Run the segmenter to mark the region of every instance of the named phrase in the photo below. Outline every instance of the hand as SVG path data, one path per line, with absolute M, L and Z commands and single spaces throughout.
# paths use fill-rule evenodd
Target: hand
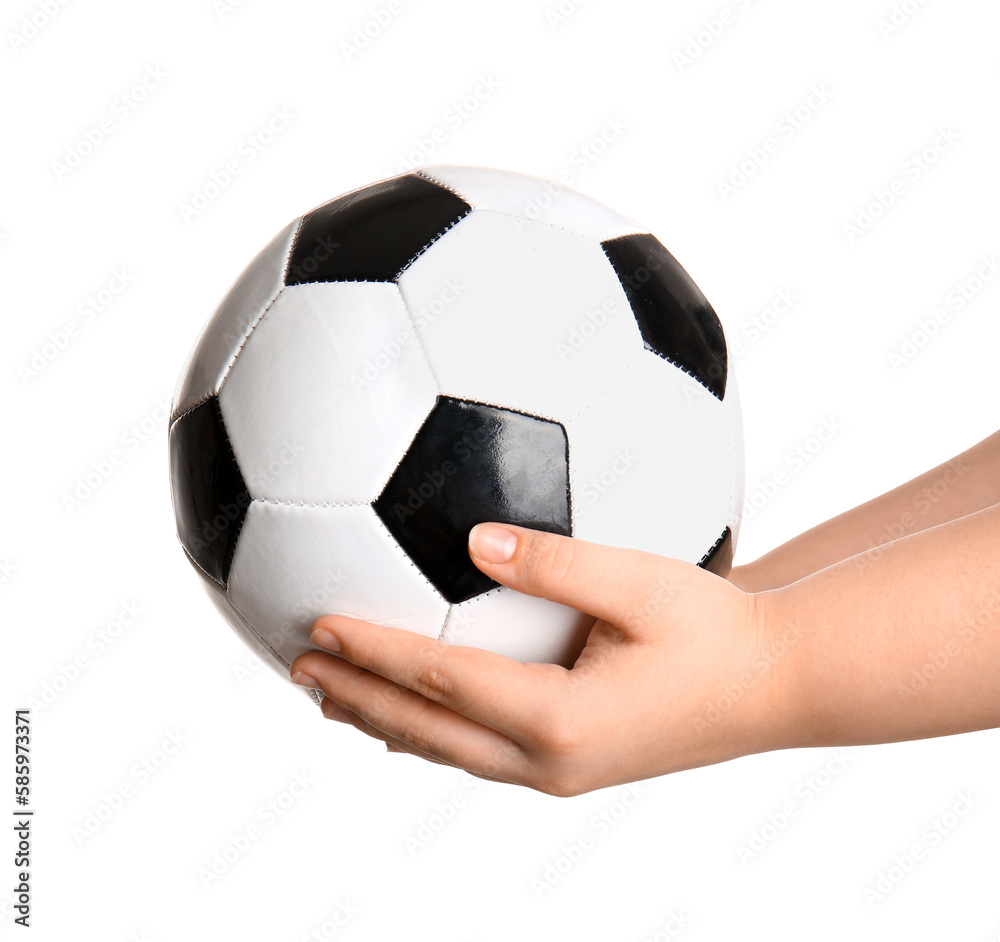
M 553 795 L 568 796 L 782 746 L 789 717 L 785 692 L 786 645 L 775 636 L 762 597 L 748 595 L 720 577 L 685 562 L 511 526 L 485 524 L 470 532 L 470 553 L 475 564 L 492 579 L 519 591 L 569 605 L 599 618 L 572 670 L 551 664 L 523 663 L 473 647 L 454 646 L 404 630 L 386 628 L 339 616 L 322 616 L 313 626 L 312 641 L 337 655 L 313 651 L 297 657 L 290 667 L 294 682 L 324 691 L 323 714 L 352 725 L 396 750 L 464 769 L 482 778 L 526 785 Z

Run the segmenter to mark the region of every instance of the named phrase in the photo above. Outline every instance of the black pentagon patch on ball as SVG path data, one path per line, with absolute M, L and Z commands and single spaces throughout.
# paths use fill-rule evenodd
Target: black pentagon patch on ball
M 646 347 L 687 372 L 721 400 L 725 394 L 727 375 L 727 351 L 724 333 L 716 313 L 693 280 L 669 251 L 651 234 L 637 234 L 609 240 L 601 244 L 616 271 L 631 306 Z
M 484 404 L 441 396 L 374 505 L 377 514 L 418 568 L 450 603 L 463 602 L 498 585 L 473 566 L 467 550 L 468 531 L 477 524 L 494 520 L 571 536 L 568 453 L 566 430 L 557 422 Z
M 732 569 L 733 557 L 732 532 L 728 525 L 722 534 L 713 546 L 698 564 L 702 568 L 726 578 Z
M 226 585 L 240 531 L 251 499 L 238 466 L 225 427 L 218 399 L 214 396 L 176 419 L 171 427 L 169 441 L 172 495 L 179 539 L 193 561 L 211 578 L 221 585 Z
M 326 203 L 304 216 L 294 241 L 287 266 L 285 283 L 290 286 L 307 283 L 346 281 L 391 282 L 439 237 L 471 211 L 471 206 L 452 192 L 422 177 L 410 174 L 369 186 Z

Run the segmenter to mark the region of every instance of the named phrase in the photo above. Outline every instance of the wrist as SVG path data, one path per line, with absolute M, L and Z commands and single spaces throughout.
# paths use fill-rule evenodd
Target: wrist
M 769 751 L 806 745 L 810 739 L 808 713 L 804 708 L 802 673 L 803 656 L 810 632 L 808 624 L 804 623 L 790 604 L 793 600 L 787 589 L 780 587 L 746 594 L 756 640 L 753 668 L 758 681 L 759 694 L 752 707 L 753 729 L 748 731 L 761 746 L 755 751 Z

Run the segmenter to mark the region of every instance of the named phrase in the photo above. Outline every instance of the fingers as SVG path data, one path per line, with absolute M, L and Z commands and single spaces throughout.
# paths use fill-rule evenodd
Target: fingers
M 522 741 L 538 721 L 538 714 L 558 694 L 560 685 L 565 682 L 566 670 L 555 665 L 525 664 L 482 649 L 452 645 L 405 630 L 381 627 L 341 616 L 324 616 L 314 624 L 312 641 L 354 665 L 378 675 L 516 741 Z
M 683 586 L 685 569 L 689 564 L 638 551 L 600 545 L 568 537 L 505 524 L 491 524 L 479 524 L 470 531 L 469 546 L 470 556 L 477 567 L 496 581 L 526 594 L 547 598 L 603 619 L 626 631 L 639 628 L 645 608 L 659 605 L 675 596 Z
M 404 744 L 366 722 L 358 715 L 347 711 L 337 705 L 325 696 L 320 707 L 325 717 L 351 726 L 374 739 L 384 742 L 388 752 L 401 753 L 406 753 L 436 764 L 447 765 L 444 761 L 406 746 Z
M 391 743 L 400 749 L 486 776 L 521 782 L 530 777 L 531 765 L 523 749 L 509 738 L 411 690 L 336 657 L 317 652 L 310 652 L 295 659 L 292 665 L 293 676 L 301 671 L 317 681 L 329 700 L 350 714 L 345 720 L 368 734 Z

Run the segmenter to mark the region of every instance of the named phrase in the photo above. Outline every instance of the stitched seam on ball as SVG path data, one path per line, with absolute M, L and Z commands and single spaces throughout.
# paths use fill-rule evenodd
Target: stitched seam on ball
M 211 582 L 223 589 L 227 601 L 243 620 L 253 633 L 261 642 L 266 647 L 283 663 L 290 668 L 290 662 L 286 661 L 260 633 L 258 629 L 252 624 L 246 616 L 236 605 L 229 594 L 228 587 L 220 583 L 205 570 L 191 555 L 183 545 L 181 547 L 187 557 Z
M 315 205 L 299 218 L 304 221 L 306 217 L 323 208 L 369 189 L 399 178 L 408 175 L 411 171 L 394 174 L 369 183 L 365 183 L 345 192 L 332 197 L 319 204 Z
M 416 326 L 413 313 L 401 286 L 395 280 L 394 283 L 401 300 L 409 322 L 421 353 L 423 361 L 432 380 L 437 391 L 437 396 L 441 396 L 441 383 L 434 371 L 419 331 Z
M 209 573 L 205 569 L 188 551 L 186 547 L 181 542 L 181 548 L 185 555 L 196 568 L 210 581 L 226 590 L 226 586 Z
M 367 502 L 319 502 L 297 501 L 266 498 L 252 498 L 251 503 L 257 503 L 306 508 L 313 509 L 332 509 L 344 507 L 367 507 L 372 506 Z
M 568 421 L 573 422 L 594 406 L 602 399 L 608 395 L 613 388 L 621 382 L 629 371 L 635 366 L 646 351 L 644 349 L 637 352 L 632 358 L 601 390 L 597 395 L 580 410 L 571 417 Z
M 492 597 L 498 592 L 506 588 L 501 585 L 496 585 L 472 598 L 459 603 L 452 604 L 450 608 L 448 617 L 452 616 L 459 605 L 463 606 L 463 612 L 484 602 L 487 598 Z M 438 639 L 450 644 L 455 643 L 454 637 L 445 638 L 445 632 L 448 631 L 449 635 L 454 635 L 454 629 L 448 630 L 446 617 L 446 623 Z M 459 633 L 459 641 L 461 636 Z
M 435 184 L 447 190 L 457 197 L 470 205 L 472 205 L 467 197 L 464 196 L 451 186 L 443 181 L 431 175 L 424 169 L 417 169 L 411 172 L 413 175 L 422 177 L 426 180 Z
M 474 405 L 480 405 L 506 412 L 517 414 L 525 417 L 543 420 L 561 426 L 566 433 L 565 423 L 551 415 L 539 412 L 529 412 L 496 402 L 477 399 L 472 399 L 448 392 L 442 391 L 439 396 Z
M 459 401 L 475 405 L 481 405 L 529 418 L 540 419 L 562 427 L 565 435 L 566 430 L 564 424 L 555 418 L 539 413 L 534 413 L 504 405 L 445 394 L 441 394 L 446 398 L 459 400 Z
M 378 525 L 384 532 L 395 551 L 405 560 L 410 567 L 414 569 L 426 585 L 430 587 L 434 594 L 438 597 L 443 599 L 443 597 L 436 587 L 403 549 L 393 535 L 379 515 L 373 510 L 373 515 Z
M 409 259 L 394 275 L 392 280 L 395 281 L 420 257 L 424 254 L 449 231 L 469 215 L 473 212 L 471 206 L 464 200 L 469 208 L 457 219 L 452 222 L 442 230 L 429 242 Z
M 198 408 L 211 400 L 217 394 L 211 393 L 199 399 L 183 411 L 170 420 L 168 431 L 172 429 L 175 424 L 187 415 L 194 411 Z
M 528 219 L 522 212 L 493 208 L 486 208 L 474 204 L 470 197 L 459 192 L 452 186 L 433 176 L 424 169 L 416 169 L 413 173 L 449 191 L 472 206 L 474 211 L 487 212 L 524 220 L 525 223 L 534 223 L 569 233 L 599 244 L 605 241 L 627 235 L 652 234 L 637 222 L 626 217 L 596 200 L 592 199 L 579 191 L 570 189 L 568 190 L 593 202 L 617 216 L 626 226 L 625 230 L 598 239 L 562 225 L 538 219 Z
M 298 218 L 297 224 L 290 240 L 282 273 L 282 287 L 286 286 L 292 258 L 298 238 L 304 223 L 304 215 Z
M 226 597 L 230 604 L 260 641 L 286 668 L 290 668 L 290 662 L 285 659 L 266 639 L 259 630 L 239 608 L 232 599 L 230 595 L 227 586 L 226 591 Z
M 713 545 L 703 556 L 697 565 L 702 568 L 712 555 L 721 545 L 724 541 L 726 535 L 726 531 L 728 528 L 728 524 L 720 536 Z
M 571 460 L 569 434 L 565 434 L 565 427 L 564 429 L 566 446 L 565 450 L 566 468 L 566 494 L 569 524 L 569 536 L 573 536 L 574 530 L 574 509 L 572 493 L 572 464 Z
M 393 278 L 380 280 L 364 279 L 353 278 L 355 279 L 338 278 L 331 280 L 301 281 L 293 285 L 286 285 L 282 287 L 292 289 L 309 285 L 327 284 L 330 285 L 353 284 L 389 285 L 395 283 L 395 275 Z
M 245 345 L 248 341 L 253 331 L 273 305 L 277 299 L 284 290 L 286 286 L 282 285 L 269 301 L 264 308 L 248 327 L 242 340 L 235 352 L 233 353 L 228 361 L 218 386 L 220 393 L 223 386 Z
M 718 395 L 703 381 L 682 364 L 671 357 L 655 349 L 643 339 L 644 347 L 651 352 L 670 363 L 688 375 L 717 399 L 722 400 L 722 397 Z M 607 248 L 602 242 L 601 244 L 602 249 L 620 284 L 622 280 Z M 623 284 L 622 289 L 629 301 L 629 306 L 631 307 L 631 301 L 625 289 Z
M 286 252 L 286 257 L 282 272 L 282 283 L 278 290 L 268 303 L 261 315 L 252 323 L 232 360 L 227 362 L 224 374 L 216 391 L 204 396 L 183 412 L 175 416 L 170 420 L 169 429 L 182 417 L 217 394 L 229 373 L 235 360 L 253 329 L 286 285 L 288 270 L 295 241 L 302 225 L 303 220 L 300 216 Z
M 603 242 L 632 235 L 653 235 L 647 229 L 642 227 L 637 223 L 631 223 L 625 231 L 615 234 L 606 235 L 602 240 L 562 225 L 540 219 L 528 219 L 522 212 L 491 208 L 475 207 L 476 213 L 489 213 L 523 220 L 525 224 L 535 224 L 558 230 L 585 240 L 591 244 L 603 246 Z M 585 195 L 577 191 L 572 191 L 581 196 Z M 626 222 L 630 221 L 625 217 L 621 217 Z M 468 198 L 462 197 L 467 203 Z M 617 279 L 617 271 L 615 275 Z
M 441 384 L 435 373 L 428 357 L 405 295 L 400 285 L 393 281 L 401 301 L 421 353 L 421 358 L 434 385 L 436 391 L 434 404 L 421 421 L 408 442 L 405 450 L 396 463 L 380 483 L 377 493 L 381 494 L 391 479 L 399 469 L 422 426 L 438 403 L 442 394 L 441 389 Z
M 711 395 L 719 401 L 724 399 L 715 392 L 701 379 L 688 368 L 679 362 L 667 355 L 656 350 L 644 341 L 645 348 L 655 355 L 656 355 L 670 363 L 686 374 Z
M 249 503 L 247 507 L 247 512 L 239 522 L 236 528 L 231 550 L 226 561 L 225 572 L 227 581 L 231 571 L 237 549 L 240 534 L 242 530 L 249 512 Z M 242 481 L 242 475 L 227 431 L 226 436 L 226 442 L 232 455 L 232 459 L 238 475 Z M 249 497 L 249 492 L 244 481 L 244 488 Z M 250 503 L 253 503 L 252 497 Z M 224 421 L 223 428 L 225 428 Z
M 450 602 L 445 614 L 441 627 L 441 628 L 436 637 L 436 640 L 444 642 L 444 635 L 451 612 L 454 606 Z

